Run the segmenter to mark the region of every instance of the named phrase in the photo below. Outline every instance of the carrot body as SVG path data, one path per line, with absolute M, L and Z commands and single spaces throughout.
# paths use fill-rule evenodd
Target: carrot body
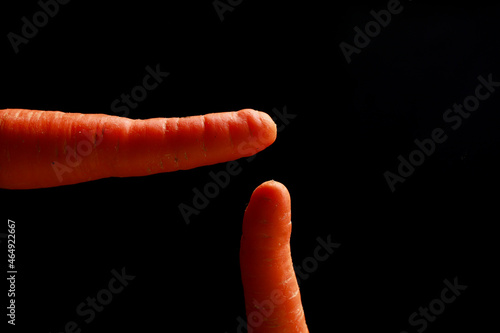
M 186 169 L 228 161 L 252 155 L 270 145 L 276 139 L 276 126 L 272 119 L 265 113 L 249 109 L 181 118 L 158 118 L 143 120 L 134 120 L 126 118 L 101 114 L 84 114 L 18 109 L 0 110 L 0 188 L 17 189 L 43 188 L 77 183 L 109 177 L 121 177 L 140 176 Z
M 289 192 L 283 184 L 273 181 L 268 181 L 256 188 L 245 211 L 240 251 L 240 262 L 247 318 L 248 331 L 255 333 L 304 333 L 308 332 L 302 305 L 298 284 L 293 268 L 290 250 L 291 220 L 291 206 Z

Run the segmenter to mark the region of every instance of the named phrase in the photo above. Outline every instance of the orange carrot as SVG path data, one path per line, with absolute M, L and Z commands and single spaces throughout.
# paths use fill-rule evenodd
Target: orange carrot
M 193 168 L 237 159 L 255 154 L 273 143 L 276 137 L 276 126 L 272 119 L 265 113 L 249 109 L 181 118 L 158 118 L 143 120 L 134 120 L 126 118 L 101 114 L 83 114 L 48 111 L 16 109 L 0 110 L 0 188 L 15 189 L 43 188 L 77 183 L 109 177 L 121 177 L 140 176 Z
M 267 181 L 256 188 L 245 211 L 240 251 L 240 258 L 241 274 L 244 290 L 248 332 L 259 333 L 307 333 L 308 331 L 302 306 L 300 293 L 292 262 L 290 250 L 291 220 L 291 206 L 289 192 L 283 184 L 275 181 Z

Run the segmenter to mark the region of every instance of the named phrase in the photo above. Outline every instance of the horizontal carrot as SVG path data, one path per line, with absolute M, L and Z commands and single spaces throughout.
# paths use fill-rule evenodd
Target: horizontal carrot
M 292 262 L 290 250 L 291 220 L 291 205 L 289 192 L 283 184 L 275 181 L 267 181 L 256 188 L 245 211 L 240 250 L 240 259 L 241 275 L 244 291 L 247 320 L 248 332 L 259 333 L 307 333 L 308 329 L 305 320 L 300 293 Z
M 273 143 L 276 137 L 276 125 L 266 113 L 249 109 L 180 118 L 158 118 L 139 120 L 101 114 L 86 114 L 20 109 L 0 109 L 0 188 L 13 189 L 27 189 L 51 187 L 72 184 L 109 177 L 121 177 L 142 176 L 164 172 L 189 169 L 237 159 L 255 154 Z

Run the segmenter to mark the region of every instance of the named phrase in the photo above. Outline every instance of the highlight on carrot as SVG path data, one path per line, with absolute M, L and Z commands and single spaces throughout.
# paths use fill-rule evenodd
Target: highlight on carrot
M 78 183 L 110 177 L 121 177 L 142 176 L 165 172 L 190 169 L 202 166 L 225 162 L 253 155 L 267 147 L 275 141 L 277 132 L 276 125 L 267 113 L 249 109 L 179 118 L 158 118 L 138 120 L 102 114 L 87 114 L 21 109 L 0 109 L 0 188 L 13 189 L 27 189 L 51 187 Z
M 241 276 L 243 285 L 248 328 L 248 332 L 259 333 L 285 333 L 290 332 L 299 333 L 307 333 L 308 329 L 305 320 L 299 288 L 292 262 L 290 250 L 291 222 L 291 204 L 289 192 L 283 184 L 275 181 L 267 181 L 256 188 L 253 193 L 244 215 L 240 251 L 240 260 Z

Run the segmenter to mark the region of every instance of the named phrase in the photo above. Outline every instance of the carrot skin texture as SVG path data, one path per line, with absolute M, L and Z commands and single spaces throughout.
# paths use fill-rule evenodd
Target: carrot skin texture
M 215 164 L 253 155 L 273 143 L 276 137 L 276 123 L 264 112 L 248 109 L 232 112 L 225 112 L 180 118 L 157 118 L 142 120 L 134 120 L 122 117 L 99 114 L 64 113 L 57 111 L 48 111 L 17 109 L 0 110 L 0 188 L 13 189 L 32 189 L 74 184 L 109 177 L 123 177 L 142 176 L 159 173 L 190 169 L 202 166 Z
M 302 306 L 299 288 L 293 266 L 290 251 L 291 219 L 291 205 L 289 192 L 283 184 L 275 181 L 268 181 L 256 188 L 245 211 L 240 250 L 240 262 L 242 281 L 244 289 L 245 303 L 248 325 L 252 327 L 252 333 L 307 333 L 308 331 Z

